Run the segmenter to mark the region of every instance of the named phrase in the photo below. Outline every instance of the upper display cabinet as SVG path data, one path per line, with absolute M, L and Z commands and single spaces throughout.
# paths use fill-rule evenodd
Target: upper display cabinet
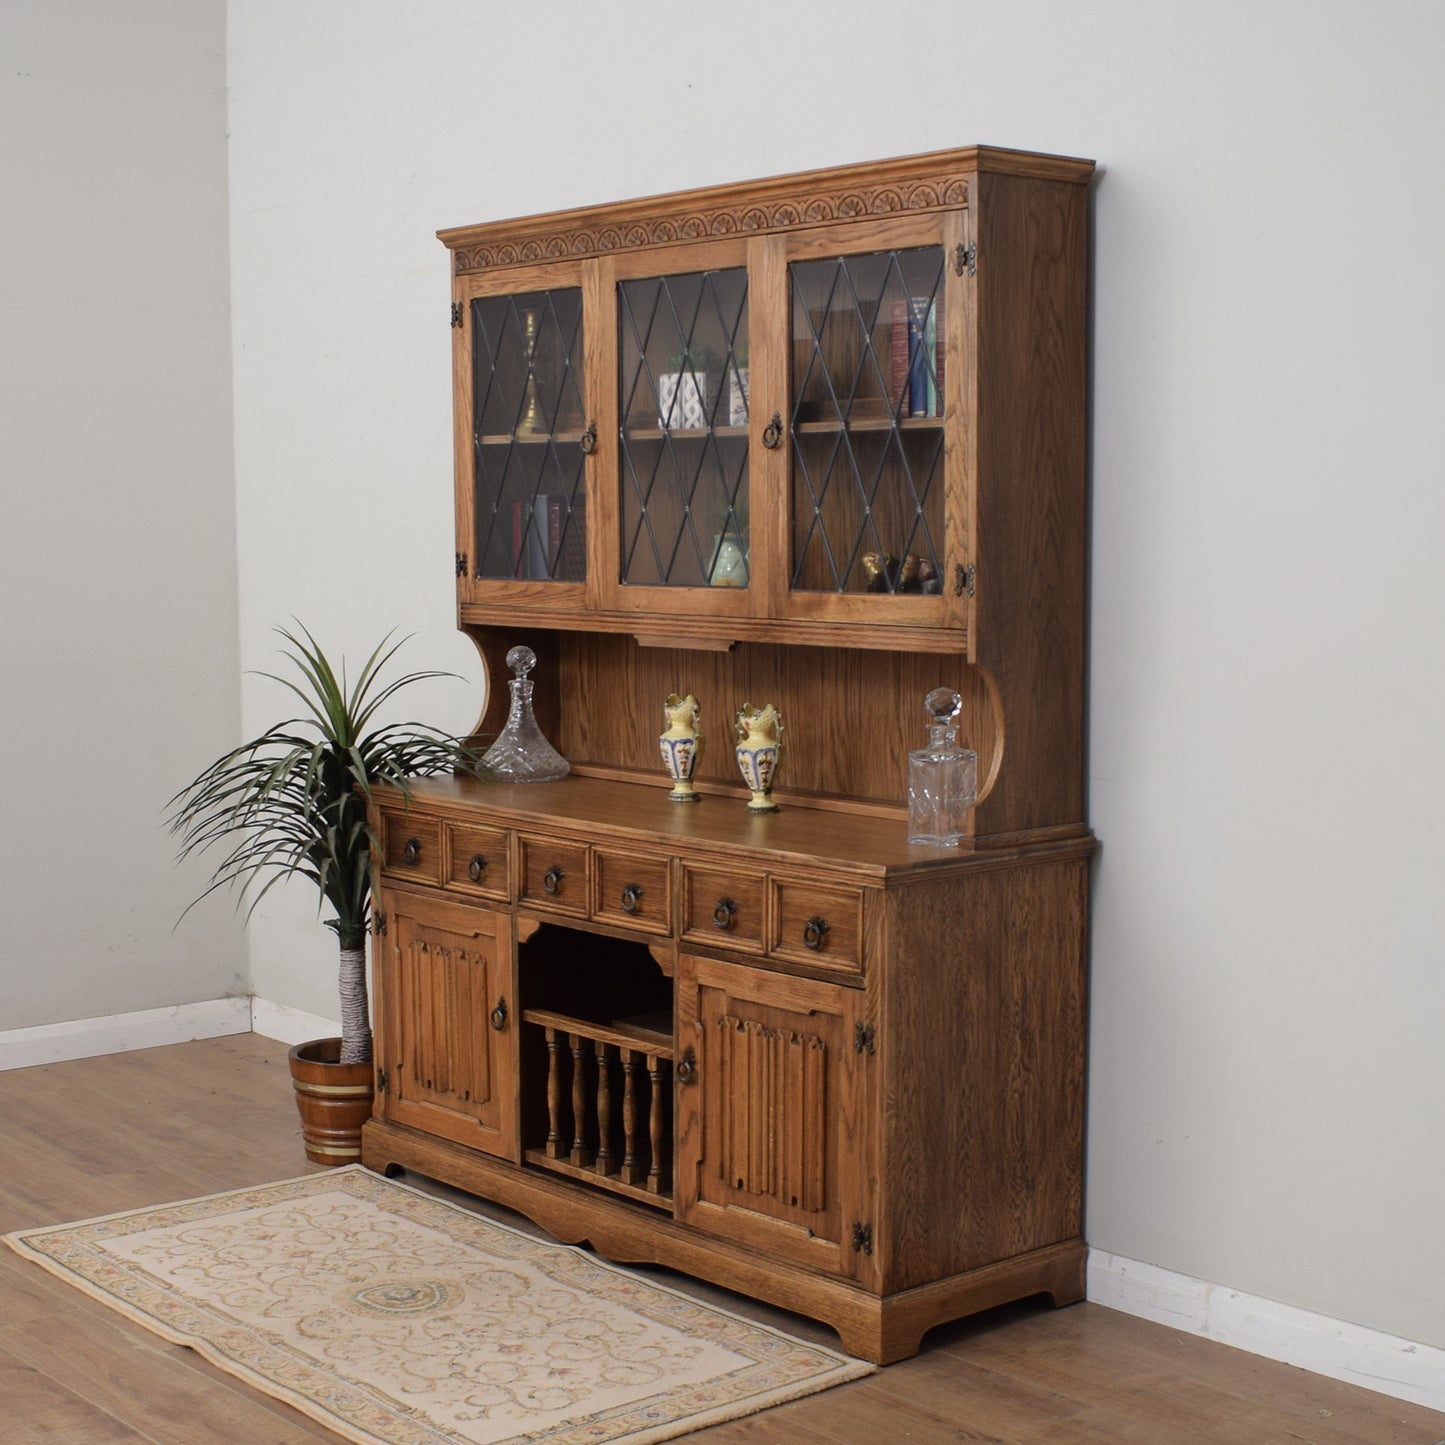
M 1083 583 L 1037 561 L 1060 512 L 1081 508 L 1084 467 L 1088 186 L 1092 162 L 973 148 L 442 231 L 453 256 L 458 585 L 461 623 L 614 632 L 715 649 L 739 640 L 975 654 L 979 629 L 1037 607 L 1040 576 L 1054 589 Z

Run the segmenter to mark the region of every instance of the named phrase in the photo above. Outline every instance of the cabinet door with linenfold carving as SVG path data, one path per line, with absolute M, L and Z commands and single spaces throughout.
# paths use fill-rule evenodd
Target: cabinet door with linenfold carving
M 383 896 L 388 929 L 377 951 L 377 996 L 380 1031 L 378 1065 L 388 1078 L 379 1100 L 383 1117 L 502 1157 L 516 1159 L 515 1040 L 514 1000 L 510 996 L 510 920 L 504 913 L 394 892 Z
M 691 1057 L 691 1068 L 680 1068 L 677 1112 L 679 1216 L 690 1224 L 826 1270 L 865 1280 L 872 1278 L 872 1209 L 867 1181 L 869 1152 L 865 1122 L 868 1057 L 854 1046 L 864 998 L 862 991 L 684 954 L 679 962 L 677 1024 L 680 1059 Z

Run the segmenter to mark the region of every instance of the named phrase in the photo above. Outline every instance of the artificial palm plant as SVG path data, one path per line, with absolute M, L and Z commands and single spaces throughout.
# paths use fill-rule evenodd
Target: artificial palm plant
M 365 1063 L 372 1051 L 364 948 L 371 909 L 371 852 L 378 842 L 368 823 L 366 809 L 373 783 L 395 784 L 405 792 L 407 778 L 476 767 L 478 757 L 458 739 L 424 724 L 394 723 L 370 728 L 378 710 L 401 690 L 420 680 L 451 675 L 435 671 L 412 671 L 383 684 L 382 673 L 404 644 L 387 637 L 373 652 L 350 688 L 343 663 L 339 675 L 308 630 L 298 623 L 301 636 L 277 627 L 289 647 L 282 654 L 296 667 L 300 680 L 264 672 L 300 698 L 306 713 L 274 724 L 258 737 L 226 753 L 171 799 L 170 822 L 182 859 L 219 845 L 228 847 L 202 897 L 222 887 L 237 886 L 249 914 L 275 884 L 300 875 L 319 889 L 318 910 L 333 910 L 323 923 L 337 934 L 340 949 L 341 1063 Z

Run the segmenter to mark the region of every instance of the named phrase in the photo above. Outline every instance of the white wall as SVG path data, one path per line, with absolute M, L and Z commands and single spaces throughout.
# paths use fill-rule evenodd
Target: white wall
M 204 870 L 176 868 L 162 820 L 166 799 L 237 734 L 239 706 L 230 407 L 223 0 L 153 0 L 127 5 L 53 0 L 0 6 L 0 617 L 0 899 L 0 1032 L 209 999 L 245 989 L 245 941 L 228 904 L 200 909 L 177 931 L 175 921 L 206 880 Z
M 1445 1069 L 1439 828 L 1445 599 L 1437 555 L 1445 517 L 1439 444 L 1444 206 L 1434 155 L 1445 126 L 1445 9 L 1431 3 L 1004 3 L 655 4 L 236 0 L 230 11 L 233 269 L 243 662 L 267 663 L 270 625 L 294 612 L 357 654 L 390 625 L 420 632 L 413 660 L 479 670 L 452 628 L 447 271 L 438 226 L 977 141 L 1097 157 L 1090 732 L 1091 818 L 1104 844 L 1097 870 L 1087 1231 L 1099 1248 L 1423 1342 L 1445 1346 L 1445 1254 L 1437 1246 Z M 253 930 L 257 992 L 323 1014 L 333 998 L 328 951 L 303 900 L 291 900 Z M 464 725 L 481 702 L 473 683 L 415 708 L 435 721 Z M 246 683 L 247 727 L 271 720 L 275 694 Z

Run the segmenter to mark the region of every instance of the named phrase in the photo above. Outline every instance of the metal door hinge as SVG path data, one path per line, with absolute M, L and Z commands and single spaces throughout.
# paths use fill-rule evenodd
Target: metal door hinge
M 389 1070 L 384 1068 L 378 1068 L 376 1078 L 376 1089 L 378 1093 L 389 1093 L 390 1078 L 389 1077 Z
M 378 937 L 386 935 L 387 930 L 387 914 L 383 911 L 378 910 L 373 913 L 372 925 L 373 933 Z
M 871 1256 L 873 1248 L 873 1235 L 872 1226 L 855 1221 L 853 1225 L 852 1243 L 854 1251 Z
M 970 276 L 976 275 L 977 246 L 975 242 L 959 243 L 956 249 L 955 258 L 955 271 L 958 276 L 962 276 L 966 273 Z
M 460 578 L 465 576 L 468 568 L 468 554 L 465 552 L 459 552 L 455 554 L 455 568 L 456 576 Z
M 450 323 L 452 328 L 458 329 L 463 327 L 465 311 L 463 303 L 459 302 L 451 303 Z
M 855 1033 L 854 1040 L 855 1052 L 872 1056 L 875 1052 L 875 1027 L 870 1024 L 855 1023 Z
M 956 597 L 966 595 L 973 598 L 975 591 L 975 564 L 955 564 L 954 593 Z

